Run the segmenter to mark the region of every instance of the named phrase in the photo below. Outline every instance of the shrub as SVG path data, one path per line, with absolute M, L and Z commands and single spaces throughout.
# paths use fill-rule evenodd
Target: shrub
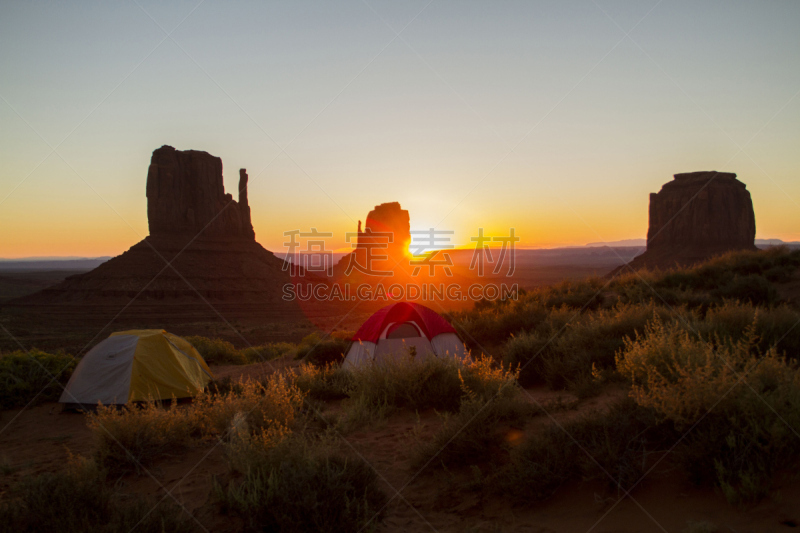
M 343 423 L 347 426 L 357 426 L 376 419 L 381 419 L 396 409 L 405 408 L 414 410 L 433 409 L 455 413 L 459 408 L 464 397 L 490 398 L 497 394 L 499 390 L 516 381 L 516 373 L 494 367 L 490 358 L 486 355 L 476 360 L 468 359 L 465 363 L 453 358 L 430 357 L 422 360 L 407 355 L 390 358 L 348 371 L 351 375 Z
M 506 435 L 501 430 L 503 425 L 521 424 L 525 418 L 535 413 L 538 410 L 522 398 L 520 388 L 512 381 L 505 381 L 492 396 L 473 394 L 463 398 L 458 412 L 454 415 L 444 414 L 444 424 L 431 438 L 419 443 L 412 457 L 412 466 L 417 469 L 428 465 L 432 467 L 443 466 L 462 466 L 487 462 L 497 455 L 496 451 L 504 445 Z
M 225 446 L 231 468 L 242 473 L 247 473 L 249 470 L 269 464 L 275 452 L 274 450 L 288 439 L 292 433 L 290 429 L 279 423 L 273 423 L 252 433 L 246 424 L 244 413 L 239 413 L 234 419 L 229 441 Z
M 188 336 L 184 338 L 193 345 L 204 359 L 208 365 L 246 364 L 247 360 L 241 352 L 234 347 L 232 343 L 218 338 L 211 339 L 200 336 Z
M 246 348 L 240 351 L 243 359 L 248 363 L 254 363 L 276 359 L 292 353 L 296 348 L 295 344 L 284 342 L 276 342 L 274 343 L 268 343 L 252 347 Z
M 193 423 L 186 411 L 182 409 L 174 402 L 167 407 L 162 407 L 159 402 L 146 402 L 142 404 L 120 407 L 99 406 L 96 413 L 89 414 L 88 424 L 92 431 L 96 442 L 98 463 L 103 467 L 113 471 L 133 469 L 137 471 L 157 459 L 173 453 L 180 453 L 188 447 L 193 429 Z
M 449 317 L 453 325 L 472 348 L 477 348 L 486 343 L 501 343 L 511 336 L 535 329 L 544 321 L 548 319 L 552 309 L 566 309 L 572 314 L 598 309 L 604 303 L 604 298 L 600 291 L 605 283 L 598 277 L 580 281 L 566 281 L 556 285 L 521 292 L 516 300 L 495 301 L 490 303 L 483 301 L 472 310 L 450 313 Z
M 795 464 L 800 456 L 800 442 L 791 428 L 800 426 L 800 372 L 795 362 L 787 362 L 772 350 L 762 355 L 756 347 L 755 321 L 737 343 L 693 337 L 678 326 L 654 322 L 644 335 L 627 342 L 618 359 L 618 368 L 632 381 L 634 398 L 640 405 L 652 407 L 660 415 L 684 428 L 694 428 L 678 453 L 693 480 L 700 483 L 713 482 L 720 486 L 730 503 L 755 501 L 767 494 L 777 469 Z
M 750 303 L 726 302 L 724 304 L 710 308 L 703 319 L 692 324 L 694 330 L 704 338 L 710 338 L 714 335 L 736 341 L 741 339 L 750 326 L 754 328 L 753 332 L 758 339 L 758 347 L 763 353 L 774 347 L 777 352 L 795 360 L 800 359 L 800 313 L 784 305 L 772 308 L 757 307 Z
M 6 409 L 25 406 L 30 402 L 38 403 L 58 400 L 77 363 L 73 357 L 65 354 L 52 354 L 33 349 L 29 352 L 17 351 L 0 355 L 0 409 Z
M 265 382 L 250 381 L 237 383 L 224 392 L 199 394 L 191 405 L 180 407 L 174 402 L 166 408 L 159 402 L 151 402 L 119 408 L 100 406 L 95 414 L 90 415 L 89 422 L 98 444 L 98 459 L 101 465 L 112 470 L 138 469 L 164 456 L 185 451 L 195 437 L 228 438 L 235 433 L 241 438 L 245 435 L 274 436 L 284 433 L 288 434 L 303 404 L 303 393 L 283 375 L 274 374 Z
M 0 532 L 30 532 L 47 531 L 57 533 L 73 533 L 89 531 L 104 533 L 136 531 L 158 533 L 180 533 L 193 531 L 195 524 L 181 516 L 181 509 L 163 500 L 155 505 L 141 498 L 125 498 L 109 489 L 105 483 L 105 474 L 91 461 L 73 458 L 64 471 L 56 473 L 45 473 L 38 476 L 25 478 L 5 495 L 6 499 L 0 501 Z
M 636 303 L 655 297 L 654 291 L 670 305 L 685 305 L 691 308 L 704 308 L 712 304 L 721 304 L 724 299 L 737 299 L 759 305 L 772 304 L 778 299 L 772 283 L 788 279 L 800 265 L 800 251 L 790 251 L 782 246 L 763 251 L 730 252 L 693 267 L 672 270 L 667 272 L 638 272 L 617 277 L 609 288 L 620 294 L 623 301 Z
M 235 416 L 240 415 L 239 425 L 245 425 L 249 433 L 257 433 L 263 430 L 272 430 L 279 427 L 288 428 L 292 425 L 303 403 L 304 396 L 301 390 L 294 385 L 289 378 L 280 374 L 273 374 L 264 382 L 252 381 L 240 382 L 238 387 L 221 394 L 202 394 L 195 398 L 189 415 L 195 425 L 203 435 L 219 437 L 224 437 L 230 432 Z
M 520 368 L 520 383 L 525 386 L 543 382 L 556 389 L 585 387 L 592 382 L 592 369 L 605 370 L 614 369 L 615 353 L 624 346 L 624 339 L 644 330 L 646 323 L 656 315 L 666 316 L 672 313 L 666 308 L 650 303 L 641 305 L 619 304 L 612 309 L 600 310 L 590 314 L 578 315 L 573 312 L 567 317 L 566 309 L 555 311 L 536 330 L 513 338 L 507 343 L 504 361 L 507 365 Z
M 546 499 L 565 483 L 582 479 L 599 479 L 607 481 L 610 489 L 620 491 L 631 489 L 644 475 L 649 450 L 662 449 L 679 438 L 670 424 L 660 423 L 652 410 L 641 407 L 628 398 L 615 404 L 604 414 L 593 413 L 558 425 L 553 425 L 530 438 L 512 451 L 510 463 L 491 481 L 487 488 L 507 494 L 518 502 Z
M 371 466 L 362 459 L 346 455 L 324 443 L 310 444 L 294 436 L 274 446 L 270 443 L 268 451 L 261 454 L 246 468 L 244 478 L 225 487 L 215 484 L 215 493 L 223 512 L 232 512 L 241 517 L 251 531 L 303 532 L 308 531 L 335 532 L 372 531 L 377 528 L 387 498 L 377 486 L 377 477 Z
M 255 363 L 275 359 L 291 353 L 296 348 L 294 344 L 283 342 L 268 343 L 261 345 L 248 347 L 240 350 L 236 349 L 232 343 L 218 338 L 212 339 L 200 336 L 187 336 L 186 338 L 198 351 L 209 365 L 241 365 Z
M 304 363 L 297 369 L 291 371 L 296 386 L 310 397 L 320 400 L 333 400 L 346 398 L 351 388 L 353 373 L 343 370 L 341 366 L 331 362 L 325 366 L 316 366 L 309 363 Z
M 408 408 L 412 410 L 430 408 L 454 411 L 458 408 L 461 394 L 461 381 L 459 377 L 460 363 L 452 358 L 448 359 L 433 357 L 420 361 L 409 355 L 390 357 L 380 362 L 369 364 L 350 370 L 352 374 L 352 387 L 350 391 L 350 397 L 363 403 L 367 406 L 377 409 L 384 405 L 393 408 Z
M 731 252 L 694 267 L 677 269 L 665 272 L 645 271 L 622 273 L 610 281 L 597 278 L 564 282 L 557 285 L 520 292 L 517 300 L 489 302 L 481 301 L 472 310 L 448 313 L 451 323 L 475 350 L 485 344 L 502 343 L 511 337 L 539 330 L 548 321 L 553 310 L 565 307 L 575 314 L 584 315 L 609 307 L 613 302 L 637 305 L 657 304 L 705 311 L 709 306 L 722 304 L 724 300 L 736 299 L 757 305 L 774 304 L 778 296 L 772 283 L 788 280 L 800 265 L 800 252 L 777 247 L 766 251 L 748 252 Z
M 509 336 L 532 329 L 547 317 L 549 311 L 540 301 L 531 299 L 515 301 L 503 306 L 482 304 L 471 311 L 454 312 L 449 315 L 452 323 L 465 341 L 475 349 L 485 343 L 500 343 L 506 340 Z
M 319 366 L 323 366 L 333 363 L 338 363 L 343 360 L 350 346 L 351 342 L 341 334 L 337 335 L 323 336 L 316 332 L 303 338 L 299 344 L 295 356 L 298 359 L 302 359 L 307 362 Z
M 736 276 L 725 284 L 711 291 L 711 295 L 721 299 L 734 299 L 749 302 L 756 305 L 769 305 L 777 300 L 777 292 L 773 285 L 762 275 L 753 274 L 742 276 Z

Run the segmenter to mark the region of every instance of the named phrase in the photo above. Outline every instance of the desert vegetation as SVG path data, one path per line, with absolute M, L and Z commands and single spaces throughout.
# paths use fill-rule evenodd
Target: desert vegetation
M 28 532 L 49 531 L 61 533 L 76 533 L 90 531 L 107 532 L 138 531 L 156 533 L 187 533 L 195 530 L 194 524 L 187 520 L 181 509 L 173 503 L 164 501 L 154 502 L 138 496 L 124 494 L 110 487 L 106 480 L 107 473 L 92 460 L 73 456 L 63 472 L 46 473 L 24 479 L 0 500 L 0 532 Z
M 297 344 L 274 344 L 241 350 L 219 339 L 189 338 L 210 363 L 244 365 L 280 356 L 300 361 L 258 379 L 217 381 L 191 403 L 151 402 L 119 408 L 102 406 L 86 417 L 94 439 L 94 451 L 57 474 L 27 478 L 2 498 L 2 523 L 23 531 L 50 527 L 53 514 L 38 509 L 54 497 L 67 513 L 60 531 L 77 531 L 105 523 L 108 531 L 121 530 L 138 517 L 143 502 L 117 493 L 106 478 L 136 474 L 195 448 L 222 448 L 231 475 L 214 478 L 211 502 L 219 512 L 236 518 L 249 531 L 368 531 L 378 529 L 390 499 L 366 450 L 352 444 L 352 436 L 383 430 L 392 419 L 429 416 L 409 433 L 404 468 L 414 476 L 447 477 L 449 491 L 522 503 L 545 500 L 571 484 L 589 480 L 605 485 L 608 498 L 618 498 L 636 490 L 653 472 L 665 468 L 679 473 L 689 482 L 718 491 L 733 506 L 746 506 L 770 496 L 783 476 L 800 462 L 800 315 L 796 303 L 781 298 L 781 287 L 800 267 L 800 252 L 775 249 L 766 252 L 729 254 L 694 268 L 589 279 L 520 293 L 519 299 L 481 304 L 448 317 L 473 350 L 468 361 L 434 358 L 417 360 L 410 354 L 354 369 L 341 367 L 350 334 L 308 336 Z M 0 395 L 6 407 L 24 405 L 47 380 L 18 353 L 0 357 Z M 139 528 L 146 530 L 159 519 L 164 531 L 192 530 L 190 516 L 165 502 Z M 38 361 L 54 373 L 66 364 L 66 356 L 35 352 Z M 533 391 L 563 392 L 553 401 L 536 401 Z M 614 399 L 586 409 L 589 400 L 616 390 Z M 80 495 L 101 502 L 90 510 L 73 502 Z M 55 493 L 74 483 L 77 495 Z M 42 399 L 55 399 L 57 390 L 46 389 Z
M 503 363 L 518 370 L 520 383 L 526 386 L 541 384 L 571 391 L 580 398 L 596 394 L 604 384 L 613 383 L 630 389 L 627 398 L 604 412 L 581 416 L 529 436 L 520 446 L 507 450 L 507 463 L 481 487 L 524 499 L 543 499 L 570 480 L 602 478 L 617 492 L 631 490 L 657 461 L 666 460 L 681 466 L 691 481 L 718 487 L 731 504 L 754 502 L 768 494 L 779 470 L 798 463 L 800 416 L 800 375 L 797 364 L 800 354 L 800 315 L 796 307 L 779 301 L 776 284 L 789 278 L 800 263 L 800 253 L 777 250 L 729 254 L 697 267 L 665 273 L 647 272 L 625 275 L 606 281 L 595 279 L 526 293 L 517 301 L 484 305 L 472 311 L 453 314 L 451 318 L 474 347 L 503 341 Z M 454 432 L 446 423 L 437 438 L 448 442 Z M 459 424 L 466 440 L 469 425 Z M 573 294 L 583 295 L 584 301 L 570 299 Z M 473 441 L 487 433 L 484 427 Z
M 295 348 L 294 344 L 283 342 L 271 343 L 239 349 L 235 348 L 231 342 L 216 338 L 208 338 L 200 336 L 187 336 L 186 338 L 198 351 L 209 365 L 241 365 L 271 360 L 293 352 Z
M 218 338 L 209 338 L 201 336 L 187 336 L 186 338 L 198 351 L 209 365 L 243 365 L 267 361 L 289 355 L 317 365 L 323 365 L 329 362 L 340 362 L 348 349 L 353 332 L 335 332 L 325 336 L 315 332 L 303 338 L 299 343 L 279 342 L 269 343 L 237 349 L 231 342 Z
M 55 401 L 59 398 L 77 363 L 73 356 L 62 353 L 53 354 L 34 349 L 29 352 L 17 351 L 6 353 L 0 353 L 0 409 L 6 409 L 49 401 Z

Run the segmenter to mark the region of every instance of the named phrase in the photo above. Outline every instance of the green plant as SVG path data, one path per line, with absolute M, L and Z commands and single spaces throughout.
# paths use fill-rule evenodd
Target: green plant
M 24 406 L 31 402 L 38 403 L 58 400 L 77 363 L 73 357 L 62 353 L 51 354 L 34 349 L 28 352 L 18 351 L 0 354 L 0 409 L 7 409 Z
M 521 392 L 514 382 L 508 382 L 492 397 L 474 395 L 463 399 L 457 414 L 443 414 L 444 422 L 441 428 L 430 438 L 420 442 L 412 458 L 412 467 L 419 468 L 429 465 L 434 468 L 442 466 L 446 467 L 472 465 L 496 459 L 497 451 L 506 444 L 507 434 L 503 429 L 510 425 L 521 425 L 526 418 L 536 413 L 537 409 L 521 397 Z
M 208 365 L 245 364 L 248 362 L 246 357 L 229 342 L 218 338 L 211 339 L 200 336 L 188 336 L 184 338 L 195 347 Z
M 592 413 L 546 429 L 534 435 L 512 451 L 510 463 L 491 481 L 487 488 L 504 492 L 517 501 L 540 500 L 549 497 L 563 484 L 580 479 L 600 479 L 607 482 L 610 490 L 620 491 L 629 490 L 643 477 L 649 454 L 675 442 L 679 436 L 670 424 L 659 421 L 653 410 L 641 407 L 628 398 L 615 404 L 606 413 Z
M 351 400 L 349 405 L 359 401 L 365 408 L 377 410 L 387 405 L 390 409 L 405 408 L 416 410 L 429 408 L 453 411 L 457 410 L 461 394 L 461 381 L 459 377 L 460 363 L 451 357 L 447 359 L 431 357 L 421 361 L 407 355 L 387 358 L 382 361 L 349 370 L 352 375 L 349 393 Z
M 232 482 L 225 487 L 215 483 L 215 494 L 223 512 L 234 513 L 243 519 L 250 530 L 257 531 L 303 532 L 308 531 L 334 532 L 373 531 L 377 529 L 386 498 L 377 485 L 377 477 L 373 469 L 362 459 L 344 454 L 327 442 L 310 443 L 295 437 L 287 439 L 276 445 L 271 444 L 265 453 L 255 454 L 250 466 L 243 465 L 245 474 L 241 480 Z
M 243 358 L 248 364 L 261 362 L 279 358 L 287 355 L 293 352 L 296 348 L 295 344 L 284 342 L 275 342 L 246 348 L 240 351 Z
M 565 308 L 555 310 L 535 329 L 512 338 L 507 342 L 504 359 L 506 365 L 520 368 L 520 382 L 524 387 L 543 382 L 556 389 L 572 388 L 587 393 L 591 388 L 593 366 L 600 370 L 614 369 L 615 353 L 624 346 L 624 339 L 644 330 L 647 323 L 655 316 L 668 316 L 672 311 L 651 302 L 646 304 L 618 304 L 610 309 L 604 309 L 581 315 Z M 678 312 L 686 314 L 681 308 Z
M 306 362 L 319 366 L 324 366 L 333 363 L 340 363 L 344 358 L 351 344 L 350 340 L 340 333 L 337 333 L 322 337 L 319 333 L 315 332 L 302 339 L 298 346 L 295 354 L 295 358 L 302 359 Z
M 756 323 L 750 324 L 740 341 L 707 340 L 691 335 L 676 324 L 664 324 L 656 320 L 644 334 L 628 342 L 618 358 L 619 371 L 631 380 L 633 397 L 638 404 L 652 408 L 662 417 L 683 428 L 693 429 L 677 452 L 694 482 L 717 484 L 731 503 L 756 501 L 768 493 L 777 470 L 795 464 L 800 456 L 800 444 L 792 428 L 800 425 L 800 370 L 795 363 L 778 356 L 773 349 L 763 355 L 757 348 Z
M 154 504 L 142 498 L 124 496 L 106 487 L 105 474 L 93 461 L 73 457 L 64 471 L 25 478 L 0 499 L 0 532 L 33 532 L 76 533 L 90 531 L 108 533 L 136 531 L 158 533 L 180 533 L 194 531 L 194 523 L 186 517 L 181 517 L 182 511 L 173 504 L 163 501 Z
M 440 411 L 457 412 L 464 397 L 487 399 L 496 395 L 501 389 L 516 384 L 517 374 L 495 366 L 488 355 L 462 362 L 454 358 L 429 357 L 421 360 L 409 355 L 398 355 L 375 363 L 348 370 L 351 375 L 347 391 L 349 398 L 345 403 L 345 414 L 342 422 L 345 426 L 354 427 L 383 418 L 394 410 L 403 408 L 414 410 L 435 409 Z

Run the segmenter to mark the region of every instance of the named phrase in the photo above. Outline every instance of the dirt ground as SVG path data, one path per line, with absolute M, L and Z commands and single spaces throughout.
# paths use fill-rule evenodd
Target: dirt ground
M 547 501 L 515 506 L 501 498 L 483 497 L 457 488 L 476 473 L 430 469 L 421 473 L 411 469 L 408 461 L 417 443 L 426 439 L 440 427 L 443 419 L 434 411 L 415 413 L 400 411 L 381 424 L 346 435 L 344 444 L 372 464 L 390 500 L 381 531 L 392 532 L 417 531 L 459 532 L 471 531 L 548 532 L 637 532 L 654 531 L 685 532 L 690 523 L 709 522 L 721 532 L 787 532 L 800 524 L 800 479 L 781 479 L 772 495 L 753 507 L 739 510 L 729 505 L 718 491 L 696 488 L 665 461 L 652 471 L 630 496 L 608 492 L 608 485 L 604 480 L 586 481 L 565 486 Z M 0 411 L 0 493 L 23 477 L 61 469 L 71 454 L 90 456 L 94 451 L 94 441 L 83 414 L 62 412 L 60 404 L 48 403 L 24 410 Z M 210 531 L 238 531 L 242 524 L 219 513 L 212 496 L 212 478 L 224 479 L 231 476 L 222 445 L 206 444 L 158 462 L 144 472 L 110 480 L 122 491 L 162 499 L 168 492 Z M 545 406 L 557 422 L 602 409 L 625 394 L 620 388 L 608 387 L 600 396 L 581 402 L 567 393 L 532 388 L 527 391 L 532 402 Z M 287 362 L 213 368 L 217 377 L 259 377 L 293 363 Z M 512 446 L 522 441 L 525 433 L 538 431 L 552 420 L 544 414 L 533 418 L 524 428 L 507 428 L 507 442 Z M 324 408 L 335 410 L 335 402 Z

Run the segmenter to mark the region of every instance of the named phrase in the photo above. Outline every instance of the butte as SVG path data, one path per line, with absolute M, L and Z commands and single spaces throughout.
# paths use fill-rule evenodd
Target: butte
M 256 243 L 247 196 L 248 177 L 244 168 L 240 170 L 238 201 L 224 191 L 221 159 L 202 151 L 179 151 L 170 146 L 163 146 L 153 152 L 148 172 L 146 189 L 149 235 L 122 254 L 111 259 L 89 272 L 69 277 L 62 282 L 39 292 L 7 303 L 6 310 L 11 308 L 17 324 L 41 326 L 55 336 L 77 331 L 87 334 L 94 331 L 99 338 L 110 330 L 138 327 L 164 327 L 189 324 L 296 321 L 304 316 L 296 304 L 282 300 L 282 285 L 292 282 L 283 260 Z M 193 327 L 177 329 L 201 333 Z M 48 340 L 38 335 L 45 345 Z
M 702 171 L 689 173 L 675 174 L 673 180 L 663 185 L 659 193 L 651 193 L 649 208 L 649 225 L 646 251 L 614 272 L 623 272 L 629 269 L 665 269 L 677 266 L 686 266 L 698 263 L 725 252 L 739 250 L 755 250 L 755 218 L 751 196 L 745 184 L 736 179 L 736 174 L 713 171 Z

